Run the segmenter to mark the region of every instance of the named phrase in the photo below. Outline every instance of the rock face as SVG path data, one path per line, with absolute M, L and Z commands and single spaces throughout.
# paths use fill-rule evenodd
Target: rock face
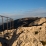
M 42 18 L 33 22 L 35 23 L 33 25 L 35 26 L 27 27 L 21 27 L 17 28 L 17 34 L 23 31 L 23 33 L 18 37 L 16 41 L 15 40 L 12 46 L 46 46 L 46 18 Z M 29 25 L 30 25 L 30 24 L 29 23 Z
M 0 46 L 2 46 L 2 43 L 0 41 Z
M 17 34 L 23 31 L 23 33 L 18 37 L 16 41 L 15 40 L 12 46 L 42 46 L 46 45 L 46 43 L 45 44 L 41 42 L 46 42 L 46 32 L 45 26 L 34 26 L 32 27 L 22 27 L 17 29 Z
M 5 39 L 9 40 L 6 43 L 9 43 L 7 45 L 4 45 L 4 46 L 46 46 L 46 18 L 40 18 L 35 20 L 35 21 L 33 20 L 33 22 L 30 23 L 28 23 L 28 26 L 27 27 L 25 27 L 22 24 L 21 27 L 20 26 L 13 31 L 13 30 L 11 34 L 8 34 L 8 36 L 6 37 L 5 33 L 6 34 L 6 31 L 5 30 L 3 35 L 5 36 Z M 2 46 L 2 43 L 0 42 L 0 46 Z M 28 20 L 28 19 L 24 19 L 24 20 Z M 27 23 L 24 21 L 24 23 Z M 9 39 L 9 37 L 12 37 Z M 22 21 L 22 20 L 21 20 Z M 18 22 L 19 22 L 19 21 Z M 4 38 L 4 37 L 3 38 Z M 8 37 L 8 38 L 7 37 Z

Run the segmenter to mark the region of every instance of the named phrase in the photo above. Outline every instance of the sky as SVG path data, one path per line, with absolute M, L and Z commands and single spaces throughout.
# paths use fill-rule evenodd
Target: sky
M 12 18 L 15 19 L 27 17 L 46 17 L 46 0 L 0 0 L 0 15 L 7 16 Z

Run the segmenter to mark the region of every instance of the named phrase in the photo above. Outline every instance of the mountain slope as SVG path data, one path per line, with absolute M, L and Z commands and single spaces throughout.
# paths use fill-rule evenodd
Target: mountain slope
M 8 34 L 6 30 L 4 30 L 4 34 L 3 33 L 4 36 L 3 39 L 5 40 L 6 38 L 8 41 L 7 43 L 8 45 L 5 45 L 5 43 L 4 43 L 4 46 L 46 46 L 46 18 L 42 18 L 41 16 L 39 19 L 37 16 L 36 18 L 22 18 L 22 19 L 18 19 L 14 21 L 14 27 L 15 29 L 12 30 L 8 30 Z M 3 31 L 2 31 L 3 32 Z M 0 33 L 1 33 L 1 32 Z M 1 34 L 2 35 L 2 34 Z M 6 35 L 7 35 L 7 36 Z

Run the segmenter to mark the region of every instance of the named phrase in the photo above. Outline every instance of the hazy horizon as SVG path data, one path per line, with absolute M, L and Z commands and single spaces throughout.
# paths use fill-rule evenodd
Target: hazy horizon
M 46 17 L 46 0 L 0 0 L 0 15 L 7 16 L 12 18 L 15 19 L 27 17 Z

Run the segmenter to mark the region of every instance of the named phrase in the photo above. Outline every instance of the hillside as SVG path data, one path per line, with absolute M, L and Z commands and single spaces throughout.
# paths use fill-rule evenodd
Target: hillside
M 14 21 L 14 27 L 16 29 L 8 30 L 8 34 L 7 34 L 7 30 L 4 30 L 4 33 L 2 38 L 2 41 L 0 40 L 0 46 L 2 45 L 2 46 L 46 46 L 46 17 L 44 18 L 41 17 L 39 18 L 39 17 L 36 17 L 36 18 L 35 17 L 34 18 L 21 18 L 21 19 L 18 19 Z M 0 32 L 0 35 L 2 35 L 1 33 L 3 33 L 3 31 L 2 32 Z M 3 42 L 3 40 L 7 42 Z M 8 35 L 8 36 L 7 36 Z M 1 39 L 1 38 L 0 38 Z

